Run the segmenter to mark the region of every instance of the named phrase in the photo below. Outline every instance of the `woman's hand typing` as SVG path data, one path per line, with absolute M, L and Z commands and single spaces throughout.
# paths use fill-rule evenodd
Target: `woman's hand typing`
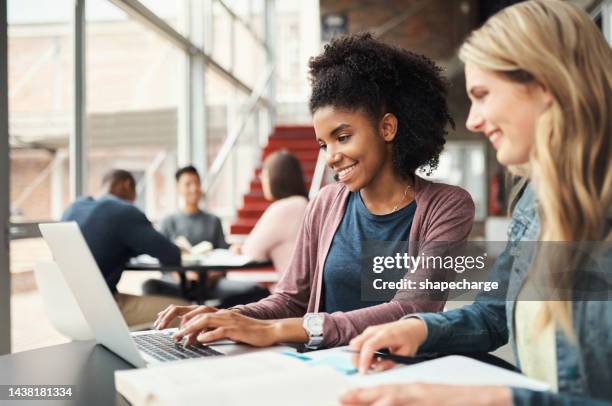
M 281 338 L 279 331 L 279 322 L 272 320 L 260 320 L 251 318 L 243 315 L 236 311 L 224 310 L 215 312 L 203 312 L 193 317 L 178 330 L 172 337 L 177 341 L 187 338 L 187 345 L 194 343 L 197 341 L 204 344 L 223 339 L 227 339 L 260 347 L 270 346 L 278 343 Z
M 170 305 L 165 309 L 158 313 L 158 317 L 154 323 L 154 328 L 161 330 L 169 327 L 172 322 L 175 318 L 182 318 L 178 326 L 181 327 L 190 321 L 194 317 L 201 314 L 212 313 L 219 311 L 217 308 L 209 306 L 200 306 L 196 305 L 184 306 Z

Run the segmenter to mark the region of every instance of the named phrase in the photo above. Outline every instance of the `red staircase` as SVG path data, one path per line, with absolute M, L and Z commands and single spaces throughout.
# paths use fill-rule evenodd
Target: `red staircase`
M 309 189 L 316 164 L 319 150 L 313 127 L 309 126 L 276 126 L 266 145 L 262 151 L 262 161 L 273 152 L 280 150 L 287 150 L 297 157 L 300 162 L 305 179 L 307 189 Z M 260 177 L 261 169 L 260 167 L 255 170 L 254 177 L 250 184 L 250 190 L 243 198 L 243 205 L 238 211 L 236 220 L 230 227 L 230 234 L 248 234 L 252 229 L 264 211 L 269 206 L 270 202 L 266 201 L 263 195 Z

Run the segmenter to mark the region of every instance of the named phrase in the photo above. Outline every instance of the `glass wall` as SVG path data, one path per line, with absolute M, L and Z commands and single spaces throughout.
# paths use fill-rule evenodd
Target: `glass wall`
M 86 147 L 81 161 L 84 165 L 83 190 L 90 195 L 99 195 L 102 175 L 110 169 L 121 168 L 131 171 L 137 179 L 138 205 L 154 223 L 176 208 L 174 174 L 181 154 L 181 164 L 197 160 L 199 153 L 206 154 L 208 166 L 212 165 L 230 134 L 238 135 L 235 146 L 225 158 L 207 205 L 225 218 L 230 218 L 258 162 L 259 143 L 270 131 L 263 123 L 267 116 L 266 89 L 259 86 L 267 69 L 268 56 L 263 40 L 265 36 L 265 0 L 240 1 L 224 3 L 218 0 L 145 0 L 137 1 L 81 0 L 8 0 L 9 137 L 10 141 L 11 275 L 12 351 L 20 351 L 66 341 L 50 325 L 34 281 L 33 261 L 51 260 L 51 255 L 38 233 L 37 223 L 59 219 L 69 203 L 72 179 L 70 175 L 71 142 L 74 138 L 83 140 Z M 75 48 L 75 4 L 85 4 L 85 40 L 83 49 Z M 84 55 L 85 99 L 80 106 L 74 68 L 79 55 Z M 74 127 L 77 107 L 85 107 L 85 128 L 77 134 Z M 252 109 L 246 108 L 255 88 L 262 91 Z M 204 145 L 203 151 L 196 150 L 197 145 Z M 203 176 L 207 182 L 209 173 L 205 170 Z
M 8 0 L 8 24 L 9 118 L 11 179 L 10 184 L 11 222 L 28 222 L 57 217 L 68 200 L 68 141 L 72 123 L 73 99 L 73 78 L 71 25 L 72 13 L 71 0 Z
M 73 2 L 69 0 L 8 0 L 8 56 L 10 175 L 10 221 L 14 224 L 24 224 L 59 218 L 69 199 L 69 138 L 71 130 L 74 105 L 72 24 Z M 36 293 L 32 275 L 32 261 L 37 260 L 51 260 L 51 255 L 41 238 L 14 238 L 10 241 L 11 302 L 13 351 L 39 346 L 31 334 L 24 334 L 19 332 L 42 331 L 45 336 L 39 344 L 53 343 L 64 339 L 51 328 L 44 315 L 40 298 Z
M 182 51 L 155 32 L 129 17 L 114 5 L 105 0 L 88 0 L 87 5 L 86 67 L 87 97 L 87 190 L 95 195 L 99 192 L 101 180 L 105 172 L 111 169 L 127 169 L 137 177 L 137 206 L 145 212 L 151 220 L 156 220 L 174 207 L 174 184 L 173 175 L 176 168 L 176 151 L 178 131 L 177 119 L 180 93 L 185 79 L 185 57 Z M 175 6 L 181 2 L 173 2 Z
M 312 121 L 307 102 L 310 94 L 310 85 L 308 77 L 308 59 L 321 51 L 319 4 L 318 0 L 305 0 L 301 1 L 276 1 L 276 30 L 277 86 L 276 98 L 277 102 L 277 124 L 298 124 L 311 125 Z
M 254 169 L 259 163 L 260 140 L 267 137 L 270 128 L 259 124 L 267 119 L 267 110 L 262 103 L 249 112 L 247 103 L 250 95 L 238 85 L 209 66 L 205 73 L 205 102 L 208 136 L 206 141 L 207 157 L 210 167 L 218 159 L 224 143 L 228 138 L 242 129 L 232 151 L 226 158 L 218 175 L 207 173 L 208 181 L 213 182 L 206 196 L 206 207 L 227 221 L 234 217 L 243 193 L 247 191 Z M 212 29 L 208 30 L 209 34 L 207 50 L 213 58 L 234 75 L 236 79 L 252 89 L 260 89 L 268 70 L 264 28 L 265 12 L 263 0 L 237 1 L 213 0 L 209 8 L 211 15 Z M 263 88 L 262 97 L 266 98 L 267 94 Z
M 486 144 L 478 141 L 448 141 L 445 146 L 439 160 L 439 167 L 429 176 L 424 176 L 429 179 L 461 187 L 469 192 L 475 204 L 475 220 L 480 221 L 484 220 L 487 215 L 487 207 L 486 184 L 487 180 L 486 161 Z

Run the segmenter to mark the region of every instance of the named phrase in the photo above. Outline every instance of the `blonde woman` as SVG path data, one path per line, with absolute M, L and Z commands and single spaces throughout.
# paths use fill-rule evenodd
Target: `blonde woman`
M 527 260 L 511 249 L 518 243 L 532 240 L 575 243 L 598 242 L 606 248 L 611 240 L 612 175 L 610 160 L 612 153 L 612 135 L 610 119 L 612 112 L 612 50 L 586 13 L 565 2 L 553 0 L 535 0 L 521 3 L 501 11 L 468 37 L 458 54 L 465 63 L 466 86 L 472 105 L 466 126 L 471 130 L 484 133 L 496 149 L 498 161 L 505 166 L 526 169 L 531 181 L 514 210 L 507 248 L 497 261 L 493 270 L 506 288 L 506 297 L 499 300 L 481 293 L 473 305 L 442 313 L 422 313 L 408 316 L 403 320 L 369 328 L 350 342 L 352 349 L 361 352 L 354 360 L 362 372 L 370 367 L 385 368 L 390 364 L 372 359 L 373 352 L 385 347 L 400 355 L 413 355 L 419 352 L 447 353 L 494 350 L 510 340 L 519 367 L 526 375 L 549 383 L 550 391 L 540 392 L 504 387 L 470 387 L 418 384 L 385 386 L 351 391 L 342 397 L 343 404 L 409 405 L 416 404 L 609 404 L 612 400 L 612 301 L 580 300 L 535 301 L 526 295 L 524 284 L 542 271 L 554 287 L 568 290 L 573 298 L 589 283 L 595 282 L 599 291 L 610 292 L 612 285 L 612 255 L 609 247 L 601 258 L 598 279 L 587 281 L 588 275 L 577 272 L 579 260 L 569 249 L 550 259 L 542 248 Z

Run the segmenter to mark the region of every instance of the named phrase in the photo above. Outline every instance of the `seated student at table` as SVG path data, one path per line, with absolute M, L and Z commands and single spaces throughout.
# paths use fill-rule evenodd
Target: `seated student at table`
M 471 230 L 474 214 L 474 204 L 469 194 L 459 187 L 431 182 L 415 175 L 418 168 L 434 169 L 445 142 L 446 126 L 452 122 L 447 109 L 446 96 L 447 83 L 434 63 L 425 57 L 384 43 L 367 34 L 342 37 L 325 46 L 323 53 L 309 61 L 313 88 L 310 103 L 317 140 L 326 154 L 327 165 L 334 171 L 337 183 L 324 187 L 309 204 L 291 261 L 272 295 L 258 302 L 219 312 L 208 307 L 171 307 L 161 314 L 155 325 L 162 329 L 176 316 L 183 315 L 185 329 L 175 336 L 177 340 L 186 335 L 188 340 L 205 342 L 226 336 L 235 340 L 261 346 L 284 342 L 302 342 L 314 347 L 343 345 L 370 325 L 396 320 L 415 311 L 441 311 L 445 301 L 414 299 L 409 291 L 399 290 L 391 301 L 361 301 L 361 241 L 404 241 L 417 242 L 466 240 Z M 413 278 L 435 278 L 428 269 L 418 268 Z M 411 244 L 408 251 L 417 256 L 424 244 Z
M 126 170 L 114 169 L 105 175 L 102 183 L 103 193 L 99 198 L 83 197 L 76 200 L 64 212 L 61 220 L 77 222 L 90 249 L 128 325 L 133 327 L 155 321 L 158 312 L 176 300 L 161 296 L 137 296 L 119 293 L 116 287 L 121 277 L 125 265 L 130 258 L 143 254 L 151 255 L 166 265 L 181 265 L 180 249 L 158 232 L 140 210 L 133 205 L 136 198 L 136 187 L 134 177 Z M 182 301 L 185 305 L 190 302 Z
M 234 252 L 244 254 L 258 260 L 272 260 L 277 272 L 284 272 L 289 263 L 308 202 L 308 195 L 299 161 L 287 151 L 279 151 L 268 156 L 264 162 L 261 174 L 261 180 L 264 197 L 273 203 L 268 207 L 251 232 L 242 244 L 234 244 L 231 248 Z
M 204 241 L 210 242 L 214 248 L 228 248 L 223 231 L 221 220 L 216 216 L 200 208 L 199 205 L 203 195 L 200 176 L 196 168 L 192 166 L 186 166 L 177 170 L 175 174 L 177 192 L 179 199 L 179 209 L 174 213 L 169 215 L 162 220 L 160 229 L 161 233 L 171 240 L 175 240 L 179 237 L 185 237 L 192 246 Z
M 186 166 L 178 170 L 175 175 L 180 203 L 180 210 L 164 218 L 161 224 L 161 233 L 171 240 L 176 241 L 179 237 L 183 237 L 193 246 L 205 241 L 210 242 L 214 248 L 228 248 L 220 219 L 216 216 L 201 209 L 199 204 L 203 196 L 200 177 L 196 168 L 192 166 Z M 227 307 L 247 303 L 261 299 L 269 294 L 268 290 L 254 283 L 228 280 L 224 278 L 222 272 L 208 272 L 206 282 L 207 286 L 206 299 L 220 299 L 220 307 Z M 160 279 L 149 279 L 143 285 L 143 292 L 148 294 L 182 298 L 188 300 L 196 299 L 194 291 L 198 288 L 199 273 L 188 271 L 186 275 L 188 281 L 185 291 L 181 289 L 177 273 L 166 274 Z
M 612 49 L 587 13 L 563 1 L 525 1 L 502 10 L 469 36 L 461 48 L 459 56 L 465 63 L 466 88 L 472 103 L 466 125 L 470 130 L 485 133 L 497 151 L 497 161 L 506 166 L 525 165 L 532 180 L 514 209 L 506 250 L 498 257 L 493 269 L 498 280 L 504 282 L 504 292 L 493 296 L 482 291 L 473 305 L 438 314 L 420 313 L 399 321 L 370 328 L 351 342 L 351 348 L 362 353 L 354 360 L 363 372 L 371 365 L 373 351 L 389 347 L 393 353 L 409 356 L 419 352 L 453 353 L 493 351 L 510 340 L 518 367 L 528 376 L 548 383 L 551 390 L 542 392 L 506 387 L 477 387 L 430 385 L 391 385 L 351 391 L 340 400 L 347 405 L 379 405 L 431 404 L 500 405 L 610 405 L 612 401 L 612 304 L 608 297 L 612 287 L 612 210 L 612 121 Z M 604 248 L 593 259 L 598 262 L 586 261 L 577 246 Z M 534 288 L 549 287 L 566 295 L 538 297 L 532 294 Z M 534 240 L 543 241 L 534 254 L 531 249 Z M 378 367 L 382 369 L 390 365 L 384 360 Z

